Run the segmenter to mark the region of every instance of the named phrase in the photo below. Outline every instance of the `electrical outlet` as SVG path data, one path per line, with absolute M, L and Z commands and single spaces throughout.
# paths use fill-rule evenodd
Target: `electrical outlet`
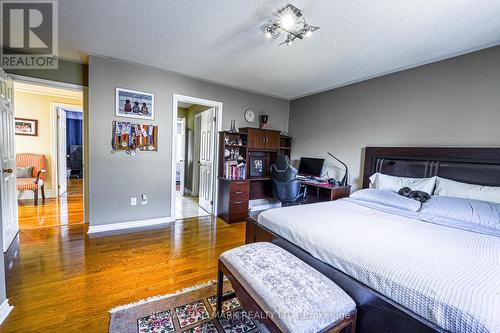
M 130 205 L 134 206 L 137 205 L 137 198 L 135 197 L 131 197 L 130 204 Z
M 141 203 L 142 205 L 146 205 L 148 201 L 146 194 L 142 194 L 141 197 Z

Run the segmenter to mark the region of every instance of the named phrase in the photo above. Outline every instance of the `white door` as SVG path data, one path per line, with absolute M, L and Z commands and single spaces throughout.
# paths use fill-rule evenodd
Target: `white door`
M 58 190 L 58 196 L 66 195 L 67 189 L 67 155 L 66 144 L 67 140 L 66 133 L 66 112 L 62 107 L 57 107 L 57 122 L 58 126 L 57 143 L 57 150 L 58 154 L 57 159 Z
M 213 172 L 214 136 L 214 130 L 215 120 L 214 122 L 215 109 L 214 108 L 201 112 L 201 123 L 200 134 L 201 138 L 200 142 L 199 185 L 199 205 L 209 213 L 212 213 L 213 201 Z
M 192 178 L 191 182 L 192 186 L 192 196 L 197 197 L 199 194 L 199 182 L 200 170 L 199 172 L 200 166 L 200 147 L 201 137 L 200 133 L 201 129 L 201 114 L 195 115 L 193 139 L 193 163 Z
M 4 72 L 0 70 L 1 97 L 0 108 L 0 217 L 2 226 L 3 250 L 5 253 L 19 231 L 16 192 L 16 181 L 15 170 L 16 166 L 14 134 L 14 117 L 13 94 L 13 84 L 11 80 L 7 78 Z
M 177 179 L 180 183 L 180 193 L 184 196 L 185 174 L 185 128 L 185 124 L 186 118 L 179 118 L 177 121 L 177 140 L 176 145 L 177 143 L 176 152 L 177 155 L 176 160 L 176 175 Z

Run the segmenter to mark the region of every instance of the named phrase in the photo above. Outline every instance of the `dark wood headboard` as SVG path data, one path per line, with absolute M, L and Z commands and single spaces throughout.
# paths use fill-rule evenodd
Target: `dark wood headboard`
M 369 177 L 376 172 L 397 176 L 419 178 L 437 176 L 467 183 L 494 186 L 500 186 L 500 148 L 449 148 L 427 147 L 367 147 L 365 153 L 365 159 L 363 179 L 363 188 L 367 188 L 369 184 Z

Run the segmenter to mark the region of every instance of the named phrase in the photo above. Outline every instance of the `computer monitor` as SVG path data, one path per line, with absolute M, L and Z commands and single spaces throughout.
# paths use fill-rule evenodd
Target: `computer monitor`
M 324 163 L 325 160 L 320 158 L 315 158 L 301 157 L 298 172 L 299 174 L 304 175 L 320 177 L 321 175 Z

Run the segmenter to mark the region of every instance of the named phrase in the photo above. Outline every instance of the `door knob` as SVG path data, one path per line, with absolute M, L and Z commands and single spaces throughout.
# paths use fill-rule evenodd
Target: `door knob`
M 0 170 L 4 173 L 11 173 L 14 171 L 12 169 L 8 168 L 6 169 L 5 169 Z

